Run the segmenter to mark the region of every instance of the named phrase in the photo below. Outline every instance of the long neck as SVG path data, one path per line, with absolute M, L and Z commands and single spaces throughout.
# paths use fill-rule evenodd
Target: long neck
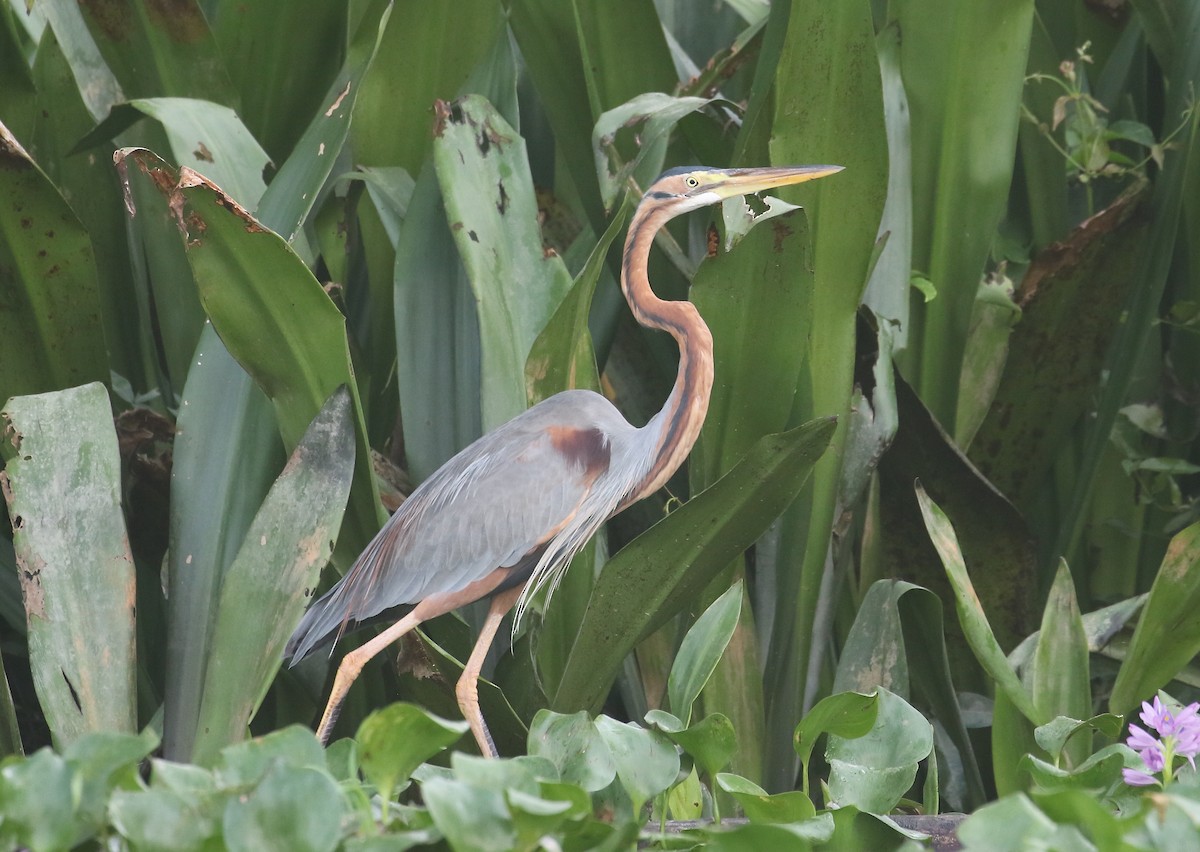
M 647 427 L 647 433 L 656 437 L 650 469 L 624 500 L 627 505 L 659 489 L 682 464 L 695 443 L 707 412 L 713 381 L 713 354 L 711 333 L 693 305 L 689 302 L 660 300 L 652 291 L 647 276 L 648 257 L 654 236 L 671 216 L 664 210 L 643 211 L 639 208 L 631 224 L 624 251 L 621 282 L 623 291 L 636 320 L 643 326 L 668 332 L 676 341 L 680 350 L 678 373 L 672 390 L 664 406 Z

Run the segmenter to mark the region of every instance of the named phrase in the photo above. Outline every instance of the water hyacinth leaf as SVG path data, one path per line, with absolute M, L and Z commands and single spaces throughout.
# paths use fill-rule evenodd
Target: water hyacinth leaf
M 672 711 L 687 725 L 690 721 L 693 704 L 708 681 L 726 649 L 737 625 L 742 605 L 742 583 L 738 581 L 712 603 L 696 621 L 685 636 L 676 655 L 668 681 L 668 701 Z
M 359 744 L 359 762 L 364 775 L 386 796 L 400 784 L 408 779 L 417 766 L 455 742 L 468 730 L 468 723 L 439 718 L 412 704 L 396 703 L 372 713 L 361 724 L 355 738 Z
M 282 765 L 292 768 L 313 768 L 324 769 L 326 765 L 324 750 L 311 731 L 299 725 L 292 725 L 261 737 L 235 744 L 222 750 L 214 766 L 214 777 L 220 787 L 247 787 L 255 785 L 276 765 Z
M 800 790 L 771 795 L 748 779 L 728 773 L 719 773 L 715 780 L 720 789 L 732 796 L 752 823 L 772 824 L 777 823 L 794 823 L 809 819 L 816 815 L 815 807 L 807 795 Z
M 793 740 L 795 751 L 806 766 L 818 738 L 823 734 L 835 734 L 843 738 L 852 738 L 865 735 L 875 724 L 879 706 L 878 693 L 866 694 L 844 692 L 828 696 L 817 703 L 796 727 Z
M 559 256 L 542 251 L 537 208 L 524 142 L 487 101 L 478 96 L 468 96 L 450 104 L 438 102 L 433 156 L 450 226 L 467 271 L 478 310 L 481 347 L 482 422 L 485 431 L 507 421 L 526 409 L 525 365 L 533 344 L 572 285 L 570 275 Z
M 750 823 L 710 834 L 704 848 L 716 852 L 757 852 L 768 849 L 783 852 L 808 852 L 816 846 L 834 841 L 835 825 L 833 816 L 829 813 L 822 813 L 813 819 L 797 824 L 770 824 Z M 856 846 L 844 848 L 866 848 Z
M 764 532 L 769 524 L 794 498 L 829 441 L 835 424 L 830 418 L 809 423 L 788 432 L 762 438 L 739 464 L 712 486 L 630 543 L 608 562 L 597 582 L 552 707 L 592 707 L 602 700 L 623 659 L 639 639 L 649 635 L 683 607 L 704 586 Z
M 455 778 L 476 786 L 519 791 L 531 795 L 537 795 L 542 780 L 557 782 L 558 774 L 556 767 L 546 758 L 526 755 L 504 760 L 496 760 L 456 751 L 450 755 L 451 769 Z
M 1017 709 L 1034 725 L 1049 720 L 1036 706 L 1008 662 L 990 627 L 966 568 L 954 530 L 945 514 L 927 495 L 919 482 L 916 488 L 917 499 L 930 537 L 946 571 L 954 591 L 956 609 L 967 640 L 979 662 Z
M 447 778 L 432 778 L 421 786 L 422 797 L 437 826 L 442 832 L 453 849 L 469 852 L 505 852 L 515 848 L 516 832 L 504 795 L 500 790 L 475 786 Z
M 62 196 L 9 130 L 0 122 L 0 194 L 7 200 L 0 208 L 0 266 L 8 271 L 0 279 L 0 302 L 7 306 L 0 313 L 0 398 L 71 387 L 91 381 L 109 381 L 93 252 L 87 234 Z
M 96 382 L 75 389 L 9 399 L 0 415 L 0 451 L 6 460 L 6 470 L 0 474 L 0 488 L 8 504 L 28 624 L 29 653 L 36 691 L 55 743 L 62 748 L 89 731 L 135 732 L 136 727 L 134 566 L 121 507 L 121 468 L 108 394 L 102 385 Z
M 1032 803 L 1026 795 L 1018 793 L 983 807 L 970 816 L 958 829 L 957 833 L 962 843 L 968 847 L 974 846 L 1006 852 L 1019 852 L 1029 848 L 1030 843 L 1040 844 L 1043 838 L 1051 838 L 1056 828 L 1055 823 Z M 1086 844 L 1066 848 L 1090 848 Z
M 852 805 L 863 811 L 874 813 L 888 813 L 908 791 L 915 779 L 919 761 L 929 757 L 933 749 L 933 727 L 921 714 L 901 698 L 881 687 L 877 692 L 878 708 L 875 722 L 870 731 L 860 737 L 846 738 L 831 733 L 826 748 L 826 757 L 830 766 L 829 789 L 833 799 L 840 805 Z
M 1175 535 L 1170 542 L 1140 617 L 1124 661 L 1114 684 L 1109 706 L 1113 714 L 1126 714 L 1170 681 L 1200 650 L 1200 626 L 1194 616 L 1200 601 L 1200 522 L 1196 522 Z
M 75 774 L 78 793 L 75 808 L 76 825 L 90 832 L 96 832 L 104 825 L 110 796 L 115 789 L 136 789 L 140 786 L 139 772 L 141 762 L 159 745 L 159 738 L 151 731 L 145 730 L 140 734 L 93 733 L 75 741 L 63 751 L 62 756 Z
M 335 391 L 310 426 L 262 504 L 232 564 L 223 574 L 199 718 L 199 733 L 192 759 L 206 765 L 221 748 L 242 738 L 279 665 L 283 646 L 316 588 L 320 572 L 332 554 L 350 488 L 355 456 L 352 402 L 347 387 Z
M 25 760 L 10 762 L 0 768 L 0 799 L 6 817 L 0 825 L 0 840 L 11 848 L 48 849 L 68 849 L 74 847 L 77 840 L 73 814 L 72 771 L 64 759 L 48 748 L 43 748 Z
M 542 710 L 536 714 L 530 727 L 528 742 L 528 754 L 546 758 L 556 767 L 563 782 L 577 785 L 589 793 L 598 791 L 608 786 L 616 776 L 617 767 L 609 750 L 596 727 L 584 711 L 568 715 Z
M 195 807 L 195 800 L 190 794 L 170 789 L 158 788 L 138 791 L 119 790 L 114 792 L 109 804 L 108 814 L 114 828 L 136 848 L 153 849 L 181 849 L 196 848 L 216 834 L 218 825 L 214 814 Z
M 671 818 L 677 820 L 698 820 L 702 818 L 704 806 L 704 794 L 697 771 L 694 766 L 686 778 L 668 790 L 666 797 L 666 805 Z
M 1124 725 L 1124 718 L 1113 714 L 1101 714 L 1086 720 L 1081 720 L 1063 716 L 1057 716 L 1049 722 L 1036 728 L 1034 734 L 1037 744 L 1057 763 L 1064 746 L 1077 734 L 1083 731 L 1095 731 L 1110 739 L 1117 739 Z M 1073 762 L 1072 766 L 1079 766 L 1083 761 Z M 1088 756 L 1092 755 L 1089 748 Z
M 337 846 L 342 834 L 341 821 L 346 808 L 341 791 L 333 778 L 323 771 L 311 768 L 295 768 L 277 764 L 273 766 L 253 790 L 230 799 L 224 810 L 222 821 L 223 840 L 232 852 L 257 852 L 261 850 L 295 850 L 299 852 L 332 852 Z
M 670 716 L 659 711 L 651 711 L 646 718 L 647 722 L 653 724 L 692 757 L 698 767 L 710 778 L 714 778 L 719 771 L 729 764 L 737 749 L 737 736 L 730 720 L 722 714 L 712 713 L 699 722 L 686 728 L 680 726 L 664 726 L 658 722 L 664 716 Z
M 613 759 L 618 779 L 633 803 L 633 812 L 638 814 L 645 802 L 667 789 L 676 780 L 680 765 L 678 753 L 665 735 L 658 731 L 645 729 L 633 723 L 621 723 L 607 716 L 600 716 L 593 723 Z
M 570 815 L 572 803 L 565 801 L 552 801 L 518 790 L 506 789 L 504 794 L 517 836 L 517 848 L 528 848 L 538 843 L 541 838 L 553 834 Z

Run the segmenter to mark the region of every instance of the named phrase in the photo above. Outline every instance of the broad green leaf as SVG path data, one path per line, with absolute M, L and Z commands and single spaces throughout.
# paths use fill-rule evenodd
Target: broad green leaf
M 455 750 L 450 756 L 451 769 L 456 779 L 475 786 L 517 791 L 536 797 L 543 781 L 558 782 L 557 768 L 546 758 L 526 755 L 502 760 L 476 756 Z
M 878 712 L 879 698 L 877 693 L 867 694 L 844 692 L 828 696 L 817 703 L 805 716 L 797 726 L 793 738 L 793 745 L 803 764 L 807 765 L 818 738 L 824 734 L 835 734 L 843 738 L 852 738 L 865 735 L 875 725 Z
M 239 112 L 277 165 L 287 161 L 308 120 L 321 104 L 321 93 L 329 87 L 339 69 L 340 54 L 336 48 L 347 42 L 347 3 L 331 0 L 307 4 L 301 9 L 286 1 L 243 3 L 232 0 L 221 0 L 210 13 L 215 37 L 241 105 Z
M 397 703 L 371 713 L 362 723 L 355 738 L 359 744 L 359 762 L 364 774 L 380 791 L 386 800 L 399 785 L 408 779 L 416 767 L 458 740 L 469 729 L 466 722 L 441 719 L 411 704 Z
M 0 841 L 11 848 L 48 849 L 69 849 L 78 842 L 73 816 L 73 773 L 65 760 L 47 747 L 40 750 L 26 759 L 10 762 L 0 768 L 0 808 L 4 813 L 4 819 L 0 826 Z
M 820 585 L 829 551 L 854 382 L 856 314 L 868 283 L 887 187 L 888 150 L 882 105 L 881 79 L 869 4 L 863 0 L 826 4 L 792 1 L 771 17 L 767 30 L 784 28 L 783 36 L 767 34 L 766 39 L 783 38 L 771 85 L 770 124 L 758 129 L 767 136 L 765 147 L 773 164 L 829 163 L 846 167 L 842 174 L 779 192 L 784 200 L 803 205 L 813 238 L 810 257 L 815 279 L 804 369 L 796 390 L 797 405 L 791 423 L 827 416 L 839 416 L 839 425 L 830 442 L 830 450 L 814 467 L 811 483 L 785 519 L 781 539 L 773 633 L 764 671 L 781 673 L 766 680 L 768 740 L 780 743 L 815 695 L 805 695 L 802 679 L 808 673 Z M 796 769 L 787 751 L 776 747 L 766 755 L 767 786 L 781 786 Z M 742 136 L 756 129 L 748 124 Z
M 696 765 L 708 778 L 714 778 L 719 771 L 727 766 L 737 749 L 737 736 L 730 720 L 720 713 L 711 714 L 695 724 L 686 728 L 678 718 L 659 710 L 652 710 L 646 716 L 646 721 L 661 731 L 693 758 Z
M 961 842 L 968 847 L 986 848 L 998 852 L 1022 852 L 1033 844 L 1040 845 L 1050 843 L 1055 834 L 1056 824 L 1032 803 L 1025 794 L 1017 793 L 985 806 L 971 815 L 956 831 Z M 1062 846 L 1055 844 L 1048 848 L 1083 849 L 1087 846 Z
M 108 395 L 103 386 L 95 382 L 75 389 L 9 399 L 0 415 L 0 450 L 7 462 L 0 479 L 11 519 L 28 624 L 30 663 L 39 700 L 56 744 L 62 748 L 89 731 L 134 732 L 137 728 L 134 583 L 134 568 L 121 507 L 121 469 Z
M 954 590 L 956 609 L 967 640 L 980 663 L 995 683 L 1030 722 L 1038 725 L 1050 718 L 1038 709 L 1008 662 L 993 633 L 968 573 L 953 528 L 943 512 L 927 495 L 919 483 L 916 489 L 918 503 L 928 532 Z
M 1057 716 L 1048 723 L 1036 728 L 1034 733 L 1035 739 L 1039 746 L 1056 761 L 1066 744 L 1079 732 L 1095 730 L 1113 741 L 1119 736 L 1124 725 L 1124 718 L 1111 714 L 1101 714 L 1085 720 L 1081 720 L 1063 716 Z M 1073 765 L 1083 764 L 1082 759 Z M 1092 755 L 1089 747 L 1087 757 Z M 1086 741 L 1091 745 L 1090 738 Z
M 356 396 L 343 317 L 316 279 L 285 241 L 258 222 L 233 198 L 202 175 L 182 169 L 178 186 L 160 186 L 179 207 L 188 257 L 205 310 L 226 346 L 272 400 L 285 446 L 294 448 L 305 428 L 327 398 L 342 383 Z M 354 491 L 344 536 L 350 549 L 362 547 L 376 532 L 380 511 L 360 414 Z M 141 169 L 162 168 L 148 151 L 126 153 Z
M 1123 743 L 1102 748 L 1077 767 L 1070 769 L 1060 767 L 1040 759 L 1032 754 L 1027 754 L 1022 757 L 1019 764 L 1022 771 L 1032 779 L 1036 789 L 1047 790 L 1076 789 L 1086 791 L 1109 788 L 1120 779 L 1122 767 L 1135 767 L 1144 771 L 1145 766 L 1140 757 Z
M 1045 718 L 1066 716 L 1076 719 L 1088 718 L 1092 711 L 1091 679 L 1088 643 L 1075 595 L 1074 582 L 1065 561 L 1061 561 L 1046 603 L 1034 661 L 1031 682 L 1033 703 Z M 1087 734 L 1072 739 L 1067 750 L 1070 765 L 1078 765 L 1092 753 L 1091 735 Z
M 608 786 L 616 776 L 617 766 L 598 730 L 584 710 L 568 716 L 543 709 L 536 714 L 530 727 L 528 746 L 529 754 L 546 758 L 557 768 L 563 782 L 575 784 L 589 792 L 596 792 Z
M 515 847 L 516 831 L 503 793 L 500 789 L 479 787 L 444 778 L 432 778 L 421 786 L 422 797 L 437 826 L 442 832 L 453 849 L 465 852 L 507 852 Z
M 40 8 L 64 52 L 84 101 L 91 116 L 98 121 L 108 114 L 112 107 L 126 98 L 121 86 L 101 55 L 84 19 L 82 10 L 76 3 L 41 3 Z
M 87 231 L 95 258 L 99 298 L 110 369 L 129 379 L 139 390 L 151 389 L 153 372 L 146 371 L 140 359 L 142 346 L 153 342 L 139 332 L 138 315 L 132 308 L 137 304 L 125 221 L 121 215 L 121 189 L 114 180 L 110 156 L 70 156 L 70 149 L 95 125 L 52 28 L 43 31 L 33 69 L 37 92 L 38 109 L 34 129 L 26 139 L 29 152 L 51 178 Z
M 942 0 L 930 3 L 901 0 L 888 6 L 888 16 L 899 23 L 901 71 L 912 119 L 913 267 L 928 274 L 939 294 L 916 320 L 921 337 L 909 349 L 920 363 L 919 390 L 934 415 L 952 434 L 965 337 L 979 280 L 1008 197 L 1034 9 L 1033 0 L 1004 0 L 977 10 Z
M 572 809 L 572 803 L 567 801 L 547 800 L 536 795 L 506 788 L 504 793 L 517 835 L 518 847 L 527 847 L 539 843 L 542 838 L 554 834 L 559 827 L 569 816 Z
M 199 717 L 199 731 L 192 759 L 207 765 L 221 748 L 244 737 L 250 721 L 279 666 L 283 646 L 315 590 L 321 570 L 331 557 L 349 492 L 354 465 L 354 429 L 349 389 L 338 388 L 315 418 L 264 501 L 244 539 L 237 556 L 222 577 Z
M 526 409 L 525 366 L 531 347 L 570 287 L 570 277 L 560 257 L 543 252 L 536 204 L 523 140 L 483 98 L 469 95 L 451 104 L 439 103 L 433 156 L 450 226 L 476 298 L 481 342 L 482 423 L 485 430 L 502 424 Z
M 159 744 L 158 738 L 152 732 L 144 731 L 140 734 L 93 733 L 76 740 L 64 750 L 62 756 L 75 774 L 78 795 L 75 806 L 75 821 L 81 832 L 96 833 L 105 825 L 108 802 L 115 789 L 137 789 L 140 783 L 139 774 L 140 764 Z
M 1022 507 L 1028 506 L 1084 411 L 1095 405 L 1093 378 L 1102 367 L 1103 354 L 1120 324 L 1121 310 L 1138 279 L 1134 271 L 1137 258 L 1135 247 L 1144 243 L 1151 222 L 1146 214 L 1149 197 L 1145 184 L 1135 186 L 1105 210 L 1076 227 L 1062 244 L 1035 256 L 1021 284 L 1021 320 L 1012 331 L 1008 346 L 1009 357 L 990 409 L 970 445 L 969 456 L 996 487 Z
M 1010 335 L 1021 319 L 1021 309 L 1013 302 L 1013 282 L 1005 275 L 996 273 L 985 277 L 980 281 L 972 311 L 963 358 L 955 424 L 957 445 L 968 448 L 992 403 L 1008 356 Z
M 874 813 L 888 813 L 907 792 L 915 779 L 919 762 L 933 754 L 933 727 L 920 713 L 898 696 L 881 687 L 877 690 L 878 710 L 873 727 L 865 735 L 845 739 L 836 733 L 830 733 L 826 749 L 826 757 L 830 766 L 829 789 L 834 801 L 843 806 L 852 805 L 863 811 Z
M 448 99 L 458 95 L 461 86 L 504 28 L 503 16 L 496 0 L 470 0 L 452 5 L 429 5 L 416 0 L 401 0 L 396 5 L 380 36 L 379 60 L 362 81 L 362 116 L 352 130 L 357 162 L 369 166 L 400 166 L 417 176 L 430 149 L 431 109 L 436 99 Z
M 659 92 L 646 92 L 601 114 L 596 120 L 592 133 L 592 148 L 603 201 L 606 209 L 611 209 L 621 189 L 653 145 L 664 142 L 676 124 L 684 117 L 705 108 L 718 99 L 695 97 L 675 97 Z M 644 123 L 638 138 L 638 153 L 629 163 L 616 163 L 616 172 L 610 153 L 619 130 Z
M 60 389 L 109 378 L 93 254 L 87 233 L 52 183 L 4 125 L 0 123 L 0 195 L 7 200 L 0 208 L 0 268 L 7 270 L 0 278 L 0 302 L 6 306 L 0 313 L 0 398 Z
M 815 818 L 801 823 L 779 824 L 751 823 L 722 831 L 711 833 L 704 849 L 719 852 L 756 852 L 767 849 L 783 852 L 806 852 L 815 848 L 819 848 L 833 839 L 835 828 L 833 816 L 828 813 L 822 813 Z
M 255 852 L 271 850 L 282 852 L 332 852 L 337 846 L 342 834 L 341 820 L 346 809 L 342 794 L 335 780 L 325 772 L 312 768 L 296 768 L 276 763 L 251 792 L 230 798 L 225 808 L 222 821 L 223 842 L 231 852 Z
M 663 792 L 676 780 L 680 766 L 678 753 L 665 735 L 658 731 L 645 729 L 633 723 L 621 723 L 607 716 L 599 716 L 594 723 L 612 758 L 618 779 L 632 801 L 634 814 L 638 814 L 645 802 Z
M 739 580 L 717 599 L 696 621 L 685 636 L 677 653 L 668 681 L 668 701 L 671 708 L 682 720 L 685 725 L 690 722 L 693 704 L 708 681 L 726 649 L 737 625 L 742 605 L 742 585 Z
M 130 0 L 117 0 L 102 5 L 86 4 L 79 7 L 104 60 L 130 99 L 156 95 L 200 98 L 238 108 L 237 95 L 225 71 L 225 66 L 199 0 L 184 0 L 167 9 L 135 3 Z
M 264 736 L 232 745 L 222 750 L 214 766 L 214 773 L 218 786 L 225 788 L 250 787 L 260 782 L 273 767 L 280 765 L 295 769 L 308 768 L 325 769 L 326 765 L 324 750 L 312 732 L 299 725 L 292 725 Z
M 249 379 L 224 346 L 210 325 L 205 326 L 182 396 L 173 451 L 170 545 L 167 564 L 168 607 L 167 662 L 164 716 L 164 756 L 174 760 L 189 760 L 196 732 L 212 630 L 216 620 L 221 577 L 233 560 L 260 504 L 285 460 L 274 415 L 268 399 Z
M 150 789 L 142 791 L 116 791 L 109 802 L 109 818 L 114 828 L 137 849 L 199 849 L 218 832 L 217 816 L 195 806 L 195 800 L 189 795 L 169 789 Z
M 919 698 L 941 724 L 958 751 L 968 802 L 977 806 L 987 801 L 973 745 L 969 738 L 950 670 L 942 624 L 942 603 L 930 590 L 903 581 L 881 580 L 873 584 L 863 599 L 840 656 L 833 687 L 833 693 L 849 691 L 867 693 L 877 686 L 883 686 L 909 700 Z
M 1200 650 L 1200 627 L 1193 616 L 1200 601 L 1200 522 L 1196 522 L 1174 536 L 1168 548 L 1134 632 L 1133 638 L 1115 682 L 1109 704 L 1112 713 L 1126 714 L 1171 680 Z
M 720 789 L 731 795 L 752 823 L 794 823 L 813 818 L 816 814 L 814 805 L 805 793 L 795 790 L 774 795 L 770 795 L 760 787 L 749 780 L 736 775 L 721 773 L 716 776 L 716 782 Z
M 686 605 L 689 599 L 757 538 L 794 497 L 829 440 L 835 423 L 827 419 L 807 424 L 785 433 L 763 437 L 737 466 L 715 484 L 646 532 L 610 560 L 597 582 L 552 707 L 592 707 L 600 703 L 628 650 Z

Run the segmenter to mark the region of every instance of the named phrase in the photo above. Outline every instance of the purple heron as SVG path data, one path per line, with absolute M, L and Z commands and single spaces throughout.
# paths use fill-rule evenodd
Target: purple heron
M 623 253 L 621 286 L 637 322 L 673 335 L 680 349 L 677 379 L 663 408 L 642 428 L 633 427 L 604 396 L 585 390 L 568 390 L 545 400 L 475 441 L 425 480 L 399 508 L 338 583 L 308 609 L 285 648 L 293 665 L 324 643 L 337 640 L 347 628 L 398 609 L 400 619 L 342 659 L 317 734 L 326 743 L 349 688 L 367 661 L 420 623 L 482 598 L 491 597 L 489 613 L 456 688 L 457 701 L 484 755 L 498 754 L 479 708 L 477 682 L 484 659 L 505 614 L 517 603 L 518 617 L 532 596 L 544 587 L 552 593 L 571 559 L 612 515 L 659 489 L 683 462 L 695 442 L 706 414 L 713 380 L 712 336 L 692 303 L 660 300 L 652 291 L 646 270 L 654 235 L 673 217 L 733 197 L 816 179 L 842 170 L 838 165 L 725 170 L 686 167 L 665 172 L 647 189 L 631 221 Z

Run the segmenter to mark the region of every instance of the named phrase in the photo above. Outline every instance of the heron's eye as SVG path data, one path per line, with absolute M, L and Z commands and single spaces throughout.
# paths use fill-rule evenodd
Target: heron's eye
M 696 178 L 692 177 L 687 177 L 685 180 L 686 185 L 690 188 L 694 188 L 698 186 L 698 182 Z

